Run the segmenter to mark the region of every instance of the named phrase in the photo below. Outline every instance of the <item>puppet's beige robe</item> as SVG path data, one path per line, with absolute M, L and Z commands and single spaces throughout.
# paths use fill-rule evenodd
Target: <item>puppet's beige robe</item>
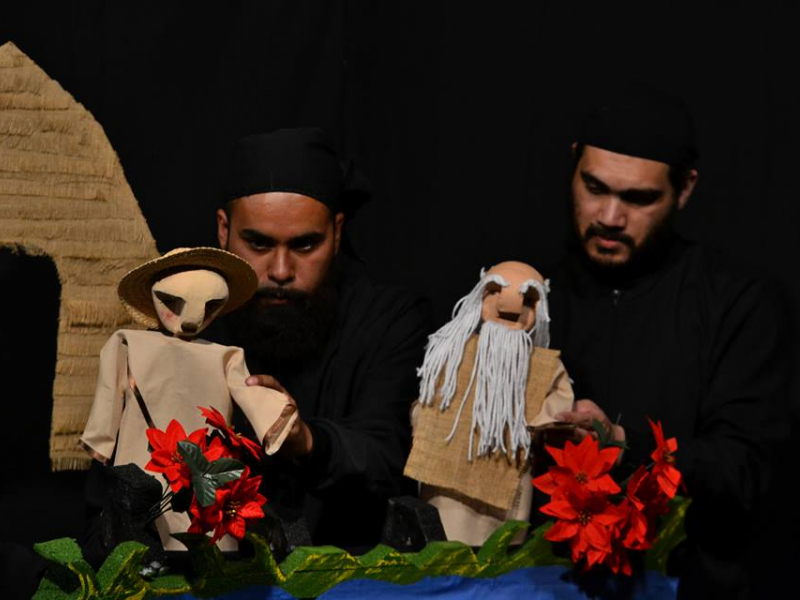
M 481 546 L 498 526 L 508 520 L 528 520 L 531 508 L 532 490 L 528 463 L 497 453 L 489 457 L 473 457 L 472 462 L 468 462 L 468 447 L 471 430 L 471 417 L 475 389 L 470 392 L 455 435 L 449 444 L 446 440 L 458 412 L 458 406 L 470 381 L 478 345 L 478 335 L 473 335 L 465 345 L 462 361 L 457 374 L 457 390 L 451 408 L 440 411 L 438 394 L 430 407 L 415 405 L 412 417 L 414 428 L 413 446 L 404 473 L 421 483 L 420 497 L 438 508 L 448 539 L 461 541 L 472 546 Z M 526 421 L 529 427 L 539 427 L 554 422 L 556 413 L 572 410 L 574 395 L 558 351 L 536 347 L 532 353 L 526 390 Z
M 242 410 L 268 454 L 272 454 L 280 447 L 297 417 L 296 411 L 286 408 L 290 406 L 287 395 L 259 386 L 246 386 L 245 381 L 249 375 L 242 348 L 225 346 L 197 339 L 188 341 L 151 331 L 121 330 L 114 333 L 101 351 L 100 369 L 94 402 L 81 441 L 82 446 L 101 462 L 108 463 L 113 455 L 115 465 L 134 463 L 143 468 L 150 459 L 146 434 L 148 427 L 131 385 L 138 387 L 154 425 L 164 431 L 172 419 L 177 420 L 188 433 L 206 426 L 198 407 L 215 407 L 230 422 L 233 411 L 232 398 Z M 164 547 L 169 550 L 184 550 L 183 545 L 168 536 L 170 532 L 185 532 L 189 526 L 189 517 L 184 513 L 168 512 L 156 522 Z M 167 484 L 163 476 L 155 474 L 165 489 Z M 223 543 L 224 550 L 232 545 Z

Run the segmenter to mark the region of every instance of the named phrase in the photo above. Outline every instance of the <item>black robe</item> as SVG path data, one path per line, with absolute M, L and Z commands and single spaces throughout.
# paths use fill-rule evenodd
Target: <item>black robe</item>
M 758 549 L 752 546 L 759 515 L 768 509 L 763 504 L 777 447 L 788 437 L 788 413 L 785 406 L 787 353 L 781 335 L 782 322 L 775 298 L 759 280 L 734 268 L 718 254 L 674 238 L 660 256 L 652 260 L 646 271 L 622 281 L 604 281 L 576 249 L 551 277 L 552 347 L 562 350 L 562 359 L 573 381 L 577 399 L 590 398 L 624 427 L 630 450 L 625 452 L 622 471 L 648 462 L 655 444 L 646 419 L 661 420 L 667 437 L 678 437 L 677 463 L 693 501 L 686 518 L 687 541 L 681 567 L 681 593 L 701 597 L 703 590 L 730 591 L 736 598 L 746 590 Z
M 276 371 L 257 363 L 256 354 L 244 346 L 249 369 L 253 374 L 268 374 L 276 377 L 297 402 L 300 414 L 312 431 L 314 448 L 310 457 L 297 461 L 285 460 L 277 456 L 268 457 L 264 473 L 264 492 L 270 503 L 284 513 L 305 516 L 314 544 L 332 544 L 356 550 L 372 547 L 379 542 L 388 498 L 414 492 L 414 487 L 402 474 L 411 443 L 410 408 L 418 393 L 417 367 L 422 364 L 425 343 L 431 330 L 429 304 L 418 297 L 393 286 L 377 284 L 361 276 L 343 273 L 338 283 L 338 306 L 336 319 L 324 349 L 318 357 L 293 368 Z M 241 345 L 222 319 L 212 339 L 226 344 Z

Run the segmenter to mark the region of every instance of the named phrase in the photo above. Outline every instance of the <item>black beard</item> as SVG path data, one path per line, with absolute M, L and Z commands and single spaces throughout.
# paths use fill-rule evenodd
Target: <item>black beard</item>
M 572 212 L 571 216 L 572 230 L 571 243 L 577 246 L 584 263 L 601 279 L 617 282 L 633 279 L 650 270 L 665 256 L 675 235 L 674 224 L 677 210 L 675 202 L 667 215 L 654 226 L 637 248 L 629 235 L 591 223 L 584 234 L 579 231 L 573 201 L 571 201 Z M 622 263 L 606 262 L 598 261 L 587 252 L 586 245 L 591 238 L 599 235 L 623 243 L 630 249 L 629 259 Z
M 326 342 L 337 313 L 338 297 L 333 269 L 319 290 L 313 293 L 281 288 L 261 288 L 245 306 L 226 317 L 237 343 L 244 348 L 252 372 L 260 372 L 272 374 L 297 370 L 302 364 L 319 356 Z M 286 299 L 286 304 L 275 305 L 267 303 L 268 299 Z

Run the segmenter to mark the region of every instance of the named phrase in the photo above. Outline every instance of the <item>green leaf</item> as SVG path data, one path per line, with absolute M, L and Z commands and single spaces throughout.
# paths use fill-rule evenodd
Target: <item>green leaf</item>
M 190 470 L 192 477 L 192 487 L 200 505 L 206 507 L 213 505 L 216 500 L 216 490 L 226 483 L 239 479 L 244 471 L 244 465 L 240 462 L 230 458 L 221 458 L 213 462 L 209 462 L 202 453 L 202 449 L 196 444 L 185 440 L 178 443 L 178 448 Z
M 611 441 L 604 445 L 612 447 L 618 447 L 625 450 L 629 450 L 630 449 L 628 445 L 627 445 L 625 441 Z
M 132 541 L 128 541 L 116 546 L 105 560 L 97 574 L 99 589 L 109 598 L 120 597 L 126 592 L 131 596 L 144 588 L 144 583 L 139 575 L 142 559 L 148 549 L 146 545 Z
M 228 471 L 215 475 L 207 474 L 203 476 L 204 480 L 214 487 L 215 490 L 221 487 L 228 482 L 240 479 L 243 472 L 243 469 L 232 471 Z
M 70 538 L 61 538 L 55 540 L 33 544 L 34 551 L 47 560 L 62 565 L 66 565 L 83 560 L 83 556 L 80 547 L 74 539 Z
M 601 421 L 597 419 L 592 419 L 592 426 L 597 435 L 600 446 L 602 448 L 606 447 L 610 442 L 609 437 L 609 433 Z
M 662 519 L 659 525 L 659 532 L 652 548 L 645 553 L 645 564 L 646 568 L 659 571 L 665 573 L 670 552 L 682 542 L 686 537 L 684 522 L 686 511 L 691 502 L 691 498 L 677 496 L 670 501 L 670 513 Z
M 203 473 L 207 470 L 209 464 L 203 453 L 201 448 L 196 444 L 187 440 L 178 441 L 178 449 L 185 462 L 189 468 L 193 477 Z
M 223 472 L 236 470 L 243 471 L 244 467 L 243 463 L 234 459 L 223 457 L 211 462 L 207 472 L 212 474 L 223 473 Z

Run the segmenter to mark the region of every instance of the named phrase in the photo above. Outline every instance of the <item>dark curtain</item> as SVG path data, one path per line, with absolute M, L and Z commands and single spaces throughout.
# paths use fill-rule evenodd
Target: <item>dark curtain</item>
M 0 8 L 0 43 L 11 40 L 90 110 L 105 129 L 162 252 L 180 245 L 216 244 L 214 218 L 227 150 L 239 136 L 285 126 L 322 125 L 343 152 L 354 157 L 373 183 L 375 198 L 351 223 L 351 237 L 373 275 L 412 287 L 433 299 L 438 321 L 443 322 L 456 299 L 472 288 L 480 268 L 505 259 L 522 259 L 544 269 L 560 256 L 567 227 L 566 188 L 570 167 L 569 147 L 585 109 L 632 76 L 685 97 L 696 119 L 701 157 L 699 187 L 678 223 L 687 236 L 722 248 L 742 263 L 759 266 L 782 289 L 788 309 L 787 322 L 796 367 L 800 287 L 794 263 L 800 249 L 796 231 L 800 210 L 795 169 L 800 162 L 800 105 L 798 19 L 785 2 L 713 3 L 658 0 L 647 2 L 502 1 L 490 2 L 383 2 L 378 0 L 223 2 L 201 9 L 196 3 L 82 0 L 55 3 L 29 0 Z M 22 258 L 2 254 L 3 293 L 22 301 L 52 285 L 31 283 L 23 299 L 18 293 Z M 52 336 L 57 309 L 42 310 L 48 322 L 41 333 L 3 313 L 2 345 L 20 335 Z M 23 412 L 21 416 L 40 428 L 17 443 L 47 445 L 46 410 Z M 11 395 L 23 387 L 19 372 L 3 370 L 3 382 Z M 54 536 L 32 521 L 25 542 Z M 792 414 L 797 415 L 797 384 L 790 399 Z

